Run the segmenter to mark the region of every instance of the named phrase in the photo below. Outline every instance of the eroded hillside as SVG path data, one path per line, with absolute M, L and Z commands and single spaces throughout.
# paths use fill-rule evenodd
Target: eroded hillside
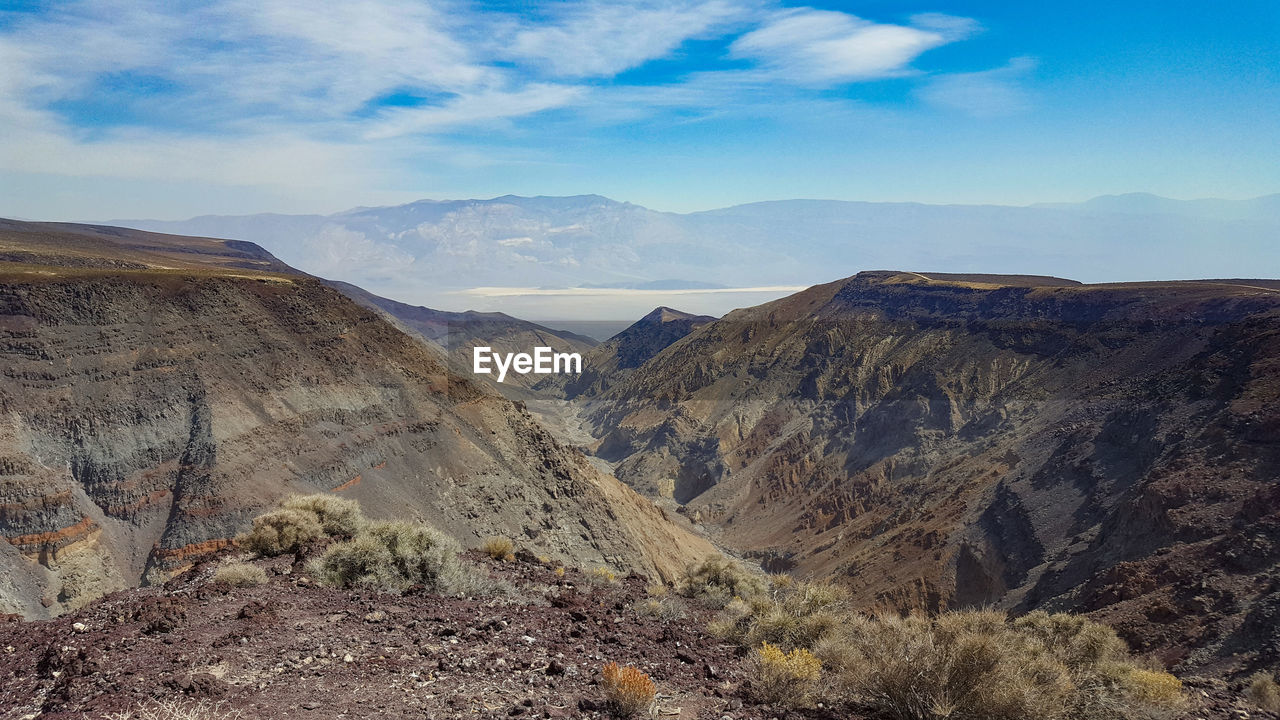
M 5 222 L 0 233 L 0 523 L 0 607 L 31 616 L 49 614 L 146 577 L 165 577 L 201 553 L 224 546 L 258 509 L 291 492 L 331 491 L 358 499 L 375 515 L 424 517 L 468 544 L 490 534 L 514 535 L 550 557 L 669 575 L 710 546 L 666 521 L 661 511 L 556 442 L 521 408 L 449 372 L 441 355 L 309 276 L 296 273 L 255 245 L 99 228 Z
M 649 494 L 673 494 L 691 517 L 719 530 L 725 543 L 759 558 L 769 567 L 841 579 L 862 603 L 935 609 L 992 604 L 1015 609 L 1060 608 L 1088 611 L 1118 626 L 1133 646 L 1191 666 L 1225 662 L 1236 652 L 1252 662 L 1275 662 L 1280 644 L 1280 491 L 1280 284 L 1266 280 L 1090 286 L 1049 278 L 925 276 L 913 273 L 863 273 L 707 324 L 659 354 L 587 406 L 602 456 L 618 463 L 618 476 Z

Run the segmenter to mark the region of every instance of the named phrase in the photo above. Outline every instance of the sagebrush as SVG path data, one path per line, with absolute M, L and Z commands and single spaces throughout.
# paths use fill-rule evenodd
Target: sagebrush
M 322 583 L 343 587 L 364 587 L 387 591 L 400 592 L 415 584 L 432 591 L 446 594 L 457 592 L 468 585 L 468 577 L 458 556 L 462 549 L 455 540 L 426 524 L 400 521 L 382 521 L 371 523 L 352 539 L 331 545 L 312 565 L 312 571 Z
M 322 525 L 315 513 L 304 510 L 280 508 L 254 518 L 251 530 L 235 538 L 237 545 L 263 556 L 276 556 L 289 553 L 298 553 L 304 550 L 308 545 L 321 538 L 324 534 Z
M 710 624 L 713 634 L 755 650 L 756 684 L 769 689 L 755 693 L 773 703 L 804 704 L 805 695 L 783 681 L 793 651 L 805 651 L 821 662 L 824 697 L 857 705 L 877 715 L 900 720 L 1015 720 L 1128 720 L 1167 717 L 1183 703 L 1181 683 L 1174 676 L 1137 661 L 1111 628 L 1074 614 L 1034 612 L 1013 620 L 995 611 L 953 611 L 934 616 L 867 615 L 850 609 L 845 591 L 832 584 L 774 580 L 769 587 L 738 587 L 736 573 L 716 562 L 704 572 L 691 572 L 684 586 L 694 597 L 705 594 L 699 588 L 735 586 L 734 596 Z
M 706 605 L 717 608 L 725 606 L 736 598 L 749 599 L 765 594 L 767 587 L 765 580 L 732 560 L 719 556 L 710 556 L 700 563 L 688 568 L 679 586 L 681 595 L 698 600 Z
M 325 494 L 313 494 L 304 496 L 294 496 L 287 499 L 281 504 L 281 508 L 309 512 L 315 515 L 320 523 L 324 533 L 335 536 L 347 538 L 353 537 L 366 527 L 367 521 L 359 505 L 356 501 Z

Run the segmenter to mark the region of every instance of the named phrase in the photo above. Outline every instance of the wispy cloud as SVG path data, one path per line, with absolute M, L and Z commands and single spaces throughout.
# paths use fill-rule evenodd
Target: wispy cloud
M 992 117 L 1016 114 L 1029 108 L 1031 99 L 1021 83 L 1035 69 L 1035 60 L 1025 57 L 1012 59 L 1006 66 L 986 71 L 940 75 L 932 79 L 918 90 L 918 95 L 927 102 L 946 109 L 955 110 L 977 117 Z
M 845 13 L 804 8 L 776 13 L 762 26 L 738 38 L 730 48 L 734 56 L 755 61 L 773 77 L 807 83 L 828 84 L 893 76 L 907 72 L 909 64 L 926 51 L 967 35 L 973 28 L 959 19 L 935 15 L 918 16 L 925 20 L 924 27 L 871 22 Z
M 667 56 L 687 40 L 725 31 L 734 24 L 746 21 L 755 13 L 755 5 L 716 0 L 701 2 L 673 2 L 669 0 L 643 0 L 639 2 L 593 2 L 565 4 L 548 25 L 516 28 L 506 50 L 498 55 L 536 66 L 559 77 L 609 77 L 652 60 Z
M 538 4 L 522 14 L 459 0 L 356 0 L 318 4 L 310 0 L 215 0 L 195 5 L 164 0 L 78 0 L 0 16 L 0 118 L 7 132 L 0 140 L 0 172 L 188 180 L 233 185 L 309 188 L 383 182 L 401 189 L 415 182 L 406 159 L 424 155 L 473 167 L 492 161 L 502 135 L 550 111 L 568 111 L 578 125 L 628 123 L 692 108 L 703 118 L 806 103 L 826 111 L 842 100 L 803 94 L 815 89 L 913 73 L 912 64 L 926 51 L 973 35 L 978 27 L 974 20 L 938 14 L 914 15 L 898 25 L 815 8 L 782 9 L 776 0 L 636 0 Z M 922 91 L 930 102 L 969 111 L 985 89 L 993 103 L 1011 104 L 1010 96 L 997 96 L 1002 72 L 940 78 Z M 657 60 L 678 60 L 694 41 L 703 41 L 697 61 L 657 80 L 637 80 L 624 74 Z M 536 149 L 511 143 L 504 150 L 521 163 Z

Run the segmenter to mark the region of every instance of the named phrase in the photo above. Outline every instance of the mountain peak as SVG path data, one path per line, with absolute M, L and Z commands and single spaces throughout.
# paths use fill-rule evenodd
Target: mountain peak
M 659 306 L 639 320 L 635 325 L 650 324 L 664 324 L 677 321 L 687 320 L 709 322 L 717 319 L 711 316 L 696 315 L 677 310 L 666 306 Z

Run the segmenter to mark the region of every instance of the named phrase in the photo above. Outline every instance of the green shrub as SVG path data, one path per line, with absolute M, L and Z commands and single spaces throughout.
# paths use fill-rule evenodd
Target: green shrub
M 326 534 L 347 538 L 355 537 L 368 523 L 356 501 L 326 494 L 315 494 L 304 496 L 292 496 L 281 503 L 281 508 L 310 512 L 316 516 Z
M 341 587 L 363 587 L 400 592 L 417 583 L 435 592 L 453 593 L 465 588 L 468 580 L 458 556 L 462 548 L 453 539 L 426 524 L 393 521 L 372 523 L 353 539 L 332 545 L 311 567 L 320 582 Z
M 216 569 L 212 577 L 215 582 L 223 583 L 237 587 L 248 587 L 262 585 L 267 582 L 267 575 L 261 567 L 243 562 L 231 562 Z
M 278 509 L 256 517 L 253 521 L 252 529 L 236 538 L 237 544 L 262 556 L 275 556 L 288 553 L 297 553 L 309 544 L 323 536 L 323 529 L 318 517 L 312 512 L 294 509 Z
M 1280 685 L 1273 674 L 1266 672 L 1257 672 L 1248 679 L 1245 690 L 1245 696 L 1260 709 L 1272 712 L 1280 712 Z
M 680 585 L 680 593 L 685 596 L 696 599 L 711 607 L 719 608 L 724 607 L 735 597 L 746 599 L 765 594 L 767 587 L 765 580 L 740 565 L 722 556 L 711 556 L 698 565 L 689 567 Z

